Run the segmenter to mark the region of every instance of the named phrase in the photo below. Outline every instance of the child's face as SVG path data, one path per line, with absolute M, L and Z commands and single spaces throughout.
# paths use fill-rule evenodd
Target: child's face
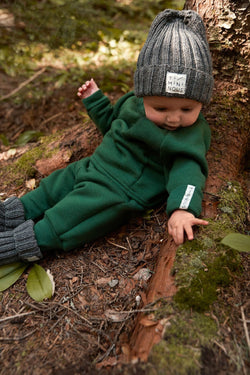
M 168 130 L 175 130 L 181 127 L 187 127 L 192 125 L 197 119 L 202 108 L 202 104 L 194 100 L 183 98 L 171 97 L 151 96 L 147 96 L 143 98 L 146 117 L 153 122 L 158 126 L 164 128 Z

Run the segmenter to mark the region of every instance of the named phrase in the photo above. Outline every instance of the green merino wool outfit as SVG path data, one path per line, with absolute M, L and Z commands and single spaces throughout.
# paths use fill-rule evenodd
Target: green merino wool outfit
M 21 200 L 24 206 L 26 219 L 41 219 L 36 222 L 34 229 L 38 245 L 41 250 L 58 249 L 70 250 L 104 235 L 122 224 L 131 216 L 141 214 L 145 209 L 152 208 L 163 202 L 167 199 L 167 214 L 171 215 L 173 211 L 179 208 L 185 209 L 198 217 L 201 212 L 202 190 L 204 186 L 208 170 L 205 156 L 210 143 L 210 128 L 201 113 L 198 119 L 192 126 L 171 131 L 159 127 L 145 117 L 145 112 L 142 98 L 136 97 L 133 92 L 124 95 L 113 107 L 107 97 L 100 90 L 83 101 L 89 115 L 103 134 L 102 143 L 98 146 L 93 155 L 71 164 L 64 169 L 53 172 L 50 176 L 42 180 L 38 188 L 23 196 Z

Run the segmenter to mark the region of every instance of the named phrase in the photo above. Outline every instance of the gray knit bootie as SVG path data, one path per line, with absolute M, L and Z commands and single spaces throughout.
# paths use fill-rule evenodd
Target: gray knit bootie
M 2 232 L 12 230 L 21 224 L 25 221 L 25 216 L 23 204 L 21 202 L 17 197 L 12 197 L 10 198 L 9 198 L 3 202 L 0 201 L 0 232 Z
M 0 233 L 0 265 L 6 264 L 18 261 L 31 262 L 37 261 L 43 257 L 40 249 L 37 243 L 33 227 L 34 227 L 34 223 L 31 219 L 23 223 L 13 230 Z

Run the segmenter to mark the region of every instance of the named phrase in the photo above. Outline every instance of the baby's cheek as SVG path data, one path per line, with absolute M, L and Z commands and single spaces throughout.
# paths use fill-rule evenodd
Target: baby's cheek
M 183 126 L 185 127 L 193 125 L 197 119 L 197 117 L 192 115 L 193 116 L 187 116 L 183 118 L 182 125 Z
M 156 124 L 160 124 L 164 121 L 160 118 L 160 116 L 151 112 L 152 113 L 148 113 L 148 115 L 146 112 L 146 116 L 148 119 Z

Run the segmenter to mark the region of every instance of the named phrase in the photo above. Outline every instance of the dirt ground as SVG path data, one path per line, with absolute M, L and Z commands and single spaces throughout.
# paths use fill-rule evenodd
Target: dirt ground
M 146 374 L 146 370 L 137 363 L 131 364 L 131 353 L 141 348 L 132 348 L 131 337 L 136 329 L 138 315 L 146 306 L 147 312 L 154 309 L 153 304 L 148 304 L 148 294 L 154 295 L 156 285 L 162 285 L 160 275 L 158 257 L 166 237 L 166 224 L 165 207 L 159 207 L 148 217 L 134 219 L 120 229 L 89 245 L 69 253 L 56 252 L 48 256 L 38 263 L 54 275 L 56 289 L 53 299 L 39 303 L 33 301 L 26 292 L 27 271 L 16 284 L 0 295 L 0 353 L 1 359 L 0 374 L 50 375 L 54 374 L 104 374 L 130 371 L 129 374 Z M 69 87 L 64 89 L 64 101 L 60 100 L 60 93 L 35 105 L 15 105 L 10 101 L 0 102 L 0 133 L 4 133 L 13 145 L 21 133 L 27 130 L 39 130 L 47 134 L 66 130 L 64 148 L 74 150 L 66 164 L 82 157 L 92 152 L 100 140 L 100 136 L 90 122 L 87 128 L 87 136 L 79 147 L 79 143 L 83 136 L 82 123 L 81 104 L 75 95 L 76 88 Z M 221 117 L 221 103 L 215 99 L 205 113 L 214 134 L 211 150 L 208 155 L 210 173 L 204 197 L 204 216 L 216 217 L 216 206 L 212 198 L 226 181 L 235 179 L 243 183 L 247 194 L 249 183 L 245 157 L 248 132 L 246 128 L 239 130 L 238 125 L 239 119 L 233 109 L 228 109 L 231 125 Z M 246 306 L 249 292 L 249 258 L 243 256 L 243 273 L 225 293 L 221 299 L 232 309 L 231 321 L 220 328 L 224 336 L 224 346 L 203 353 L 201 374 L 236 374 L 238 369 L 228 356 L 226 349 L 231 339 L 245 340 L 243 325 L 239 313 L 239 305 Z M 0 191 L 2 199 L 14 194 L 20 196 L 29 190 L 25 184 L 17 185 L 15 181 L 7 185 L 1 180 Z M 221 81 L 216 81 L 216 93 L 226 92 L 238 96 L 238 86 Z M 18 82 L 1 74 L 2 90 L 1 94 L 5 95 L 13 90 Z M 46 169 L 43 163 L 37 166 L 36 183 L 54 168 L 61 166 L 60 161 Z M 144 277 L 140 277 L 139 271 L 147 268 L 151 272 Z M 0 144 L 0 156 L 10 148 Z M 2 165 L 13 162 L 13 159 L 1 160 Z M 242 112 L 246 111 L 246 103 L 242 100 Z M 110 96 L 114 98 L 118 95 L 114 93 Z M 113 366 L 120 363 L 121 368 Z M 245 369 L 250 365 L 246 362 Z M 34 147 L 35 143 L 27 146 Z

